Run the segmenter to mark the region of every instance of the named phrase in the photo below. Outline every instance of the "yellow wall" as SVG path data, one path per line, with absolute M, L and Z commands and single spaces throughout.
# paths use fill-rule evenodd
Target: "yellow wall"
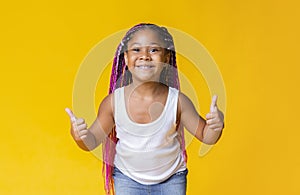
M 299 4 L 292 0 L 280 1 L 270 0 L 222 1 L 218 0 L 206 1 L 127 1 L 63 1 L 10 1 L 2 2 L 0 8 L 1 33 L 0 40 L 1 49 L 0 54 L 1 63 L 0 82 L 1 135 L 0 140 L 0 193 L 5 195 L 20 194 L 62 195 L 103 194 L 103 181 L 101 175 L 101 162 L 94 155 L 79 150 L 69 135 L 69 120 L 63 108 L 72 106 L 73 84 L 79 67 L 87 53 L 100 41 L 113 33 L 130 27 L 140 22 L 150 22 L 172 27 L 184 31 L 199 40 L 209 51 L 217 63 L 222 74 L 227 93 L 226 128 L 221 141 L 204 157 L 198 157 L 200 143 L 194 140 L 188 146 L 189 161 L 188 190 L 189 195 L 203 194 L 207 195 L 228 194 L 232 195 L 263 194 L 299 194 L 299 169 L 300 161 L 297 142 L 299 135 L 299 64 Z M 203 94 L 203 99 L 199 99 L 202 115 L 209 110 L 209 94 Z M 107 92 L 108 85 L 102 87 L 102 94 Z M 96 97 L 95 103 L 99 103 L 100 98 Z

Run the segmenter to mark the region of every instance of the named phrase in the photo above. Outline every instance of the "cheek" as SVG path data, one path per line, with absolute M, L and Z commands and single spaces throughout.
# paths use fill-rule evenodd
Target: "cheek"
M 124 57 L 126 65 L 127 64 L 128 65 L 134 63 L 136 61 L 137 57 L 136 55 L 132 54 L 125 53 Z
M 155 61 L 165 63 L 167 62 L 167 60 L 165 56 L 160 55 L 158 56 L 154 56 L 152 59 Z
M 136 57 L 134 56 L 130 56 L 128 59 L 128 65 L 133 65 L 135 63 L 136 59 Z
M 128 69 L 132 69 L 134 67 L 136 59 L 135 61 L 135 58 L 131 57 L 129 59 L 128 57 L 128 62 L 127 63 Z
M 128 64 L 128 70 L 132 70 L 134 67 L 134 65 L 132 64 Z

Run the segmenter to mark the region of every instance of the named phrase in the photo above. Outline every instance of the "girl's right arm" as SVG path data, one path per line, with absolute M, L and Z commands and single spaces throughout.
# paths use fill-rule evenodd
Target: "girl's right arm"
M 70 109 L 67 108 L 66 110 L 71 120 L 71 134 L 73 138 L 77 144 L 80 148 L 86 151 L 90 151 L 94 149 L 98 146 L 104 141 L 106 137 L 111 131 L 114 125 L 113 104 L 113 93 L 105 97 L 99 107 L 97 116 L 95 120 L 92 125 L 88 128 L 83 118 L 76 118 Z

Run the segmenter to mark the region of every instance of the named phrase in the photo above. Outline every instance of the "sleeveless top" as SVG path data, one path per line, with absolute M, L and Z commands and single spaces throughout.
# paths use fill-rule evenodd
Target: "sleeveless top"
M 156 184 L 164 181 L 175 173 L 186 169 L 186 162 L 185 164 L 180 144 L 180 140 L 176 128 L 177 105 L 179 92 L 177 89 L 169 87 L 167 100 L 164 108 L 160 116 L 156 120 L 146 124 L 140 124 L 131 120 L 128 115 L 126 109 L 124 91 L 124 87 L 116 89 L 114 93 L 115 114 L 116 135 L 118 139 L 114 164 L 123 174 L 140 183 L 147 185 Z

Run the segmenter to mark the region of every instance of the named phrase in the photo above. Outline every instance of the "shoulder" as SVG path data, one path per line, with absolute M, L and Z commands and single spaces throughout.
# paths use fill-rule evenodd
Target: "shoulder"
M 188 96 L 187 96 L 183 93 L 179 91 L 178 98 L 179 99 L 179 103 L 185 104 L 190 103 L 192 103 Z
M 99 106 L 99 114 L 104 113 L 109 114 L 113 114 L 114 112 L 114 96 L 115 96 L 114 92 L 110 94 L 109 94 L 105 97 L 104 97 Z
M 113 91 L 115 92 L 113 92 L 110 94 L 109 94 L 103 99 L 101 104 L 107 105 L 105 104 L 111 104 L 113 105 L 115 97 L 119 97 L 118 96 L 120 93 L 122 89 L 123 91 L 124 87 L 120 87 L 122 88 L 118 88 Z
M 180 112 L 184 112 L 184 110 L 190 109 L 194 109 L 194 106 L 192 102 L 188 96 L 187 96 L 183 93 L 179 91 L 178 98 L 178 111 Z
M 107 95 L 102 101 L 99 107 L 99 111 L 101 109 L 106 111 L 109 112 L 114 113 L 115 102 L 115 98 L 119 98 L 120 94 L 121 96 L 121 91 L 124 90 L 124 87 L 119 88 L 115 89 L 112 93 Z
M 105 105 L 113 102 L 114 97 L 114 93 L 112 93 L 110 94 L 105 97 L 104 98 L 101 103 L 101 105 Z

